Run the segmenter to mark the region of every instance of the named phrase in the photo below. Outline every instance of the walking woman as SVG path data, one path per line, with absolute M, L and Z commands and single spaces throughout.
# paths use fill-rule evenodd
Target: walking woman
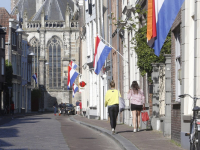
M 115 134 L 115 130 L 117 122 L 117 120 L 116 122 L 119 110 L 119 97 L 118 99 L 119 95 L 121 97 L 120 93 L 119 91 L 115 89 L 115 82 L 112 80 L 110 83 L 110 85 L 111 89 L 107 91 L 105 98 L 105 107 L 108 106 L 108 110 L 110 119 L 110 123 L 112 131 L 112 134 Z
M 133 118 L 133 132 L 139 131 L 140 125 L 140 115 L 141 111 L 143 108 L 145 103 L 144 98 L 143 92 L 140 88 L 137 82 L 138 81 L 133 81 L 131 87 L 131 89 L 129 90 L 127 98 L 130 99 L 131 107 L 132 114 Z
M 54 115 L 56 116 L 57 107 L 58 107 L 57 101 L 55 101 L 53 105 L 54 111 Z

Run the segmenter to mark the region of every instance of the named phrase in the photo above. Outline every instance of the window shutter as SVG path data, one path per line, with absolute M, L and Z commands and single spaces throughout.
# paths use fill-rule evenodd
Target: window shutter
M 89 14 L 92 15 L 92 0 L 88 0 L 88 4 Z
M 88 0 L 85 0 L 85 10 L 88 10 Z

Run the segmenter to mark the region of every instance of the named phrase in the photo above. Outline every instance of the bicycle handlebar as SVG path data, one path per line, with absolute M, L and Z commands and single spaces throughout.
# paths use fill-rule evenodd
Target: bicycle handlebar
M 190 96 L 192 95 L 187 94 L 184 94 L 180 95 L 177 97 L 184 98 L 187 96 L 191 97 L 193 99 L 200 99 L 200 98 L 194 97 Z

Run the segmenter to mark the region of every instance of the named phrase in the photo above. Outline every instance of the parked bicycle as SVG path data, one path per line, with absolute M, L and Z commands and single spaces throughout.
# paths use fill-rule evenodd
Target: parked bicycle
M 190 96 L 192 95 L 186 94 L 182 94 L 184 95 L 179 95 L 180 98 L 186 98 L 184 97 L 188 96 L 193 99 L 194 103 L 193 110 L 192 108 L 193 114 L 193 118 L 191 119 L 190 126 L 190 133 L 186 133 L 185 136 L 189 136 L 190 142 L 190 150 L 200 150 L 200 119 L 198 119 L 198 112 L 200 111 L 200 107 L 196 106 L 196 103 L 199 98 L 200 100 L 200 98 L 194 97 Z

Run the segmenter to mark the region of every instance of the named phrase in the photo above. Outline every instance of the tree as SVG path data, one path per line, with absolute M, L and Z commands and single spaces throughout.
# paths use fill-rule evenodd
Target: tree
M 135 51 L 138 57 L 138 61 L 137 64 L 141 74 L 143 76 L 147 73 L 149 82 L 152 82 L 151 78 L 152 68 L 152 63 L 164 63 L 165 61 L 164 53 L 165 54 L 170 54 L 171 52 L 171 30 L 169 33 L 161 50 L 160 55 L 159 57 L 154 54 L 154 50 L 147 45 L 147 39 L 146 35 L 147 31 L 147 27 L 145 24 L 143 27 L 139 28 L 138 29 L 137 25 L 142 23 L 138 22 L 135 21 L 140 19 L 141 16 L 147 16 L 147 11 L 143 9 L 142 10 L 140 5 L 136 5 L 135 14 L 135 18 L 128 18 L 126 21 L 130 23 L 120 29 L 127 29 L 128 31 L 133 30 L 135 31 L 135 35 L 130 42 L 136 46 L 132 47 Z M 112 18 L 113 24 L 117 26 L 118 26 L 124 22 L 123 20 L 116 21 L 116 18 Z M 144 17 L 145 19 L 142 21 L 146 23 L 147 22 L 146 18 Z

